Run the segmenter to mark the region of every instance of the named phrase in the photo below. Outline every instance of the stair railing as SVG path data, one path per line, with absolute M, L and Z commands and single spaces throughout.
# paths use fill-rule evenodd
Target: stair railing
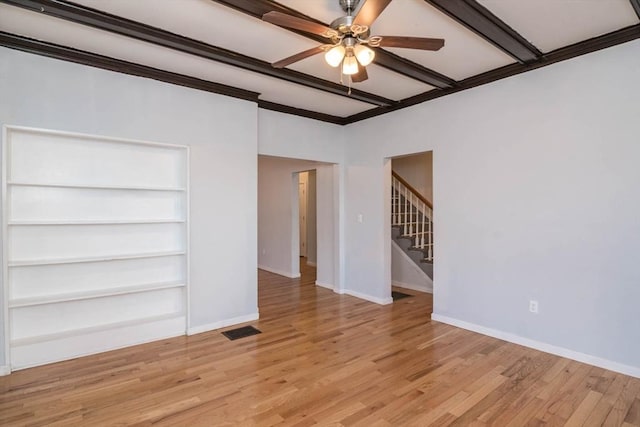
M 414 247 L 421 249 L 425 252 L 425 259 L 429 261 L 433 261 L 433 236 L 432 229 L 433 205 L 398 174 L 392 171 L 392 225 L 401 227 L 403 235 L 414 237 Z

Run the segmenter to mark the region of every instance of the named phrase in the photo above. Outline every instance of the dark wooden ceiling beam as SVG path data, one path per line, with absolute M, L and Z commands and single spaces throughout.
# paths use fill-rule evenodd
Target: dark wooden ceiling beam
M 630 2 L 638 17 L 640 20 L 640 0 L 630 0 Z
M 455 80 L 380 48 L 377 48 L 374 63 L 395 72 L 438 88 L 447 88 L 455 86 Z M 309 20 L 326 26 L 327 24 L 310 17 L 290 8 L 284 6 L 272 0 L 210 0 L 229 7 L 261 20 L 264 14 L 271 11 L 276 11 L 284 13 L 300 18 Z M 316 35 L 294 30 L 286 29 L 321 43 L 326 43 L 327 39 Z
M 62 0 L 0 0 L 5 3 L 70 21 L 126 36 L 222 63 L 326 92 L 371 104 L 379 106 L 393 105 L 396 101 L 355 89 L 351 89 L 350 95 L 348 88 L 340 84 L 328 81 L 289 69 L 276 69 L 269 63 L 225 49 L 211 45 L 137 22 Z
M 542 57 L 542 53 L 534 46 L 523 37 L 488 10 L 474 0 L 424 0 L 446 14 L 459 23 L 463 25 L 505 52 L 521 63 L 529 63 L 537 60 Z
M 387 51 L 380 48 L 376 48 L 376 55 L 374 61 L 375 64 L 383 67 L 395 72 L 433 86 L 439 89 L 444 89 L 454 87 L 458 84 L 456 81 L 448 77 Z
M 418 104 L 489 83 L 519 74 L 597 51 L 634 40 L 640 39 L 640 24 L 632 26 L 552 51 L 536 62 L 525 64 L 515 63 L 462 80 L 457 87 L 444 90 L 433 90 L 401 100 L 398 104 L 390 107 L 380 107 L 352 115 L 346 118 L 348 123 L 352 123 Z
M 346 124 L 345 118 L 306 110 L 298 109 L 283 105 L 258 99 L 259 93 L 238 88 L 146 66 L 71 48 L 28 38 L 0 31 L 0 46 L 57 59 L 102 69 L 140 77 L 148 78 L 168 83 L 254 102 L 261 108 L 287 113 L 340 125 Z
M 258 107 L 264 109 L 292 115 L 315 119 L 317 120 L 340 125 L 346 125 L 348 122 L 346 117 L 341 117 L 293 107 L 264 100 L 258 100 Z

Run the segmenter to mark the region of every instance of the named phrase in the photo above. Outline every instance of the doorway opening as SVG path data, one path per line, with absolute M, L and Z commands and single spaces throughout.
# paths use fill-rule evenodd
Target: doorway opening
M 313 284 L 333 290 L 338 288 L 340 275 L 339 256 L 340 249 L 339 222 L 340 210 L 333 208 L 338 205 L 340 187 L 339 182 L 340 167 L 335 164 L 295 159 L 266 156 L 258 156 L 258 268 L 273 273 L 293 279 L 300 278 L 303 271 L 316 270 Z
M 298 173 L 298 219 L 299 241 L 299 255 L 301 263 L 313 267 L 317 267 L 317 222 L 316 179 L 316 171 L 314 169 Z
M 429 151 L 390 159 L 391 169 L 389 200 L 388 209 L 390 213 L 390 221 L 386 226 L 391 228 L 391 250 L 390 265 L 392 291 L 397 295 L 403 293 L 420 292 L 433 293 L 433 270 L 435 258 L 434 248 L 435 244 L 433 192 L 433 152 Z

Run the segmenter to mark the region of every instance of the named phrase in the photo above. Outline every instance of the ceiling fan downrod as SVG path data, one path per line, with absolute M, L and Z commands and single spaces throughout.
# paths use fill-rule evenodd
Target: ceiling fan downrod
M 360 1 L 361 0 L 339 0 L 339 3 L 343 11 L 349 15 L 351 15 L 358 5 Z

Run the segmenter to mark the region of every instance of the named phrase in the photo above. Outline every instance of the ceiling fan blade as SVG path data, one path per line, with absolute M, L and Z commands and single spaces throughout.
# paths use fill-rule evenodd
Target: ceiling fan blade
M 387 6 L 391 3 L 391 0 L 366 0 L 364 4 L 361 7 L 358 13 L 354 19 L 353 24 L 358 25 L 370 27 L 373 23 Z
M 262 17 L 262 19 L 267 22 L 280 26 L 295 29 L 329 38 L 336 36 L 338 32 L 324 25 L 275 11 L 266 12 Z
M 332 45 L 321 45 L 315 47 L 296 54 L 276 62 L 271 65 L 275 68 L 283 68 L 289 65 L 309 57 L 325 51 L 326 47 Z
M 382 38 L 379 43 L 379 47 L 391 47 L 406 48 L 436 51 L 440 49 L 444 46 L 445 40 L 437 38 L 422 38 L 416 37 L 394 36 L 378 36 Z
M 365 67 L 361 65 L 358 62 L 358 72 L 350 77 L 353 83 L 363 82 L 364 81 L 368 79 L 368 75 Z

